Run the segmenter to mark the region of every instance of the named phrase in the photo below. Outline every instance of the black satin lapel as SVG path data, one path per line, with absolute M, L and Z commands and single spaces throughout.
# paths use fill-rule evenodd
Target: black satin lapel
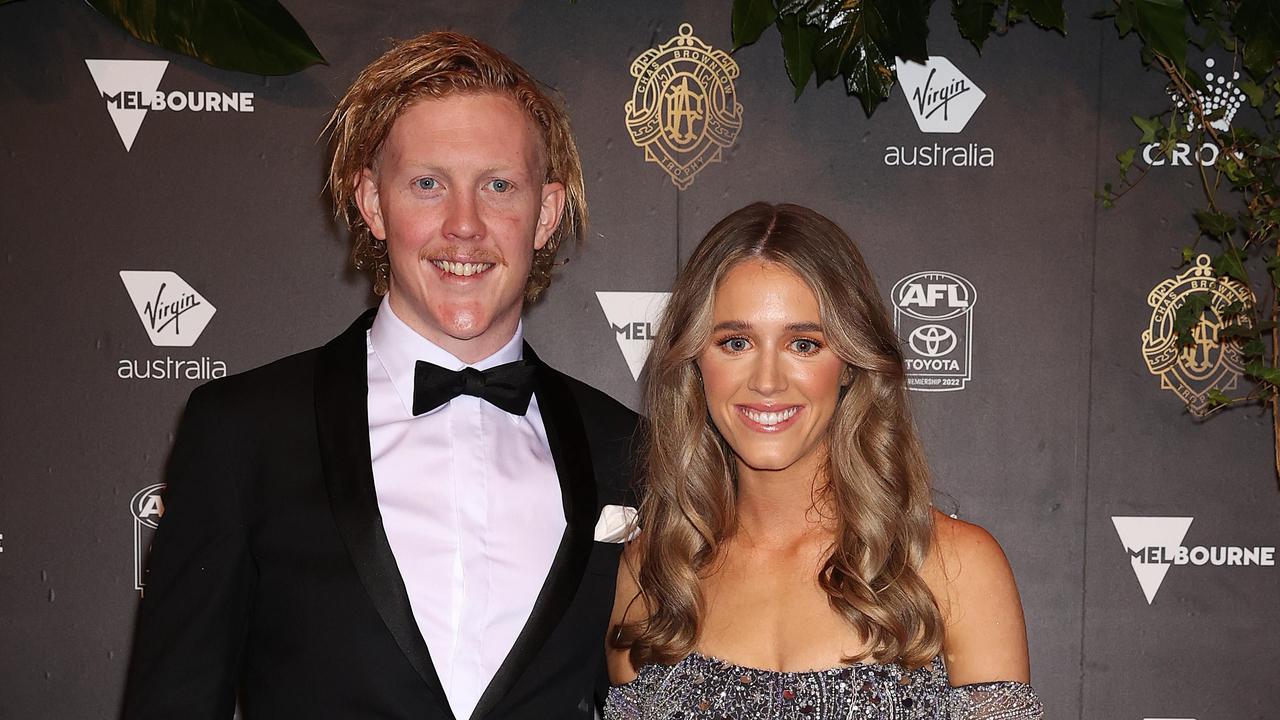
M 386 536 L 378 506 L 371 465 L 367 405 L 367 332 L 375 313 L 369 310 L 345 332 L 321 349 L 315 393 L 317 426 L 323 468 L 335 521 L 353 560 L 358 575 L 382 620 L 411 664 L 425 682 L 446 715 L 452 717 L 448 701 L 414 617 L 407 593 Z
M 525 358 L 537 367 L 535 394 L 559 480 L 566 521 L 566 529 L 547 578 L 536 600 L 529 618 L 505 660 L 485 690 L 471 716 L 471 720 L 480 720 L 491 713 L 531 663 L 572 602 L 579 588 L 593 544 L 597 496 L 595 480 L 584 423 L 576 402 L 570 390 L 556 373 L 540 362 L 529 346 L 524 345 Z

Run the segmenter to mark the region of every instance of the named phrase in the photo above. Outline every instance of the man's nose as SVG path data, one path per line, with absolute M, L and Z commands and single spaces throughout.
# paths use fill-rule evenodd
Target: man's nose
M 468 191 L 450 193 L 448 200 L 442 230 L 446 237 L 461 240 L 474 240 L 483 238 L 485 229 L 478 204 L 476 193 Z

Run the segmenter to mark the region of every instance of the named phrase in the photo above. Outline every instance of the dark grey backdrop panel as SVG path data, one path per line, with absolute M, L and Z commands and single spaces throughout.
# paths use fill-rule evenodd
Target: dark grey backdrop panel
M 1184 547 L 1276 547 L 1280 508 L 1268 446 L 1271 440 L 1270 416 L 1253 409 L 1232 410 L 1202 423 L 1193 422 L 1143 363 L 1140 336 L 1152 316 L 1146 297 L 1161 281 L 1178 273 L 1179 249 L 1193 241 L 1197 228 L 1184 208 L 1203 201 L 1196 167 L 1157 167 L 1115 208 L 1097 214 L 1091 358 L 1089 485 L 1085 601 L 1084 717 L 1167 718 L 1275 718 L 1280 704 L 1274 669 L 1280 660 L 1275 628 L 1280 619 L 1280 574 L 1275 566 L 1170 566 L 1151 603 L 1147 603 L 1112 517 L 1192 517 Z M 1101 125 L 1098 160 L 1102 180 L 1114 179 L 1116 153 L 1139 137 L 1128 117 L 1135 112 L 1152 114 L 1169 103 L 1159 76 L 1139 69 L 1135 42 L 1117 42 L 1109 32 L 1102 52 Z M 1191 68 L 1205 73 L 1204 58 L 1192 53 Z M 1217 53 L 1216 63 L 1226 64 L 1228 56 Z
M 1273 716 L 1277 568 L 1173 566 L 1149 605 L 1111 520 L 1112 516 L 1193 517 L 1185 546 L 1274 546 L 1280 502 L 1270 476 L 1267 417 L 1235 410 L 1198 428 L 1143 365 L 1138 338 L 1149 317 L 1146 293 L 1168 274 L 1150 253 L 1182 245 L 1191 229 L 1182 202 L 1196 198 L 1191 171 L 1166 167 L 1113 211 L 1098 211 L 1090 194 L 1112 172 L 1114 153 L 1136 137 L 1127 116 L 1166 102 L 1158 77 L 1138 69 L 1135 46 L 1114 41 L 1112 28 L 1073 13 L 1067 39 L 1025 28 L 991 41 L 981 57 L 953 31 L 944 6 L 935 7 L 931 46 L 987 95 L 960 133 L 921 133 L 901 87 L 870 122 L 836 87 L 810 92 L 793 105 L 773 30 L 736 56 L 743 125 L 737 140 L 682 193 L 632 144 L 623 120 L 633 58 L 675 35 L 682 22 L 715 48 L 731 48 L 726 7 L 701 2 L 469 4 L 399 0 L 290 4 L 332 65 L 272 80 L 223 72 L 133 41 L 74 0 L 6 5 L 0 27 L 4 256 L 0 269 L 0 371 L 0 549 L 0 717 L 110 717 L 117 711 L 134 609 L 134 493 L 160 481 L 176 418 L 196 379 L 120 379 L 120 366 L 175 361 L 242 370 L 328 340 L 372 301 L 364 278 L 347 269 L 345 235 L 330 221 L 322 193 L 326 149 L 318 139 L 335 99 L 389 39 L 443 26 L 471 33 L 505 50 L 566 96 L 582 153 L 593 222 L 587 244 L 565 250 L 557 283 L 527 317 L 529 339 L 546 359 L 635 407 L 639 393 L 596 293 L 662 291 L 713 221 L 753 199 L 806 203 L 834 218 L 860 242 L 888 303 L 897 280 L 926 269 L 956 274 L 973 284 L 971 378 L 963 391 L 912 394 L 944 507 L 991 530 L 1005 547 L 1019 580 L 1027 615 L 1035 682 L 1057 718 L 1261 718 Z M 159 89 L 254 93 L 253 113 L 148 112 L 128 153 L 108 115 L 85 59 L 166 60 Z M 153 346 L 117 273 L 129 270 L 173 271 L 218 310 L 191 347 Z M 993 167 L 885 167 L 886 150 L 972 144 L 994 153 Z

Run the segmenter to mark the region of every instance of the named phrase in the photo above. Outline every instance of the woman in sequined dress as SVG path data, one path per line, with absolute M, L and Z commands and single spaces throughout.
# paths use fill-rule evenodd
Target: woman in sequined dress
M 805 207 L 756 203 L 729 215 L 710 231 L 677 279 L 651 352 L 644 398 L 649 422 L 639 536 L 625 549 L 608 643 L 611 687 L 605 720 L 730 719 L 1033 720 L 1044 715 L 1030 684 L 1023 614 L 1010 568 L 999 545 L 984 529 L 933 510 L 926 462 L 910 416 L 903 363 L 893 327 L 872 276 L 853 242 L 832 221 Z

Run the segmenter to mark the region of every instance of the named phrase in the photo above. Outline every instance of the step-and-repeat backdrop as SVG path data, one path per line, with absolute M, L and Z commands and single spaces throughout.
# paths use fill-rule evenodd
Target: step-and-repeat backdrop
M 565 96 L 585 165 L 593 224 L 587 244 L 568 252 L 550 293 L 527 315 L 527 334 L 543 358 L 632 406 L 655 317 L 678 267 L 717 219 L 754 199 L 804 203 L 834 218 L 861 243 L 896 318 L 942 507 L 990 529 L 1010 555 L 1026 609 L 1034 678 L 1054 718 L 1239 720 L 1280 718 L 1280 567 L 1280 493 L 1271 474 L 1270 416 L 1248 407 L 1197 422 L 1184 410 L 1214 387 L 1247 389 L 1234 358 L 1213 344 L 1209 325 L 1189 351 L 1172 348 L 1168 316 L 1184 293 L 1204 285 L 1201 265 L 1177 266 L 1177 249 L 1191 240 L 1200 163 L 1212 163 L 1214 148 L 1181 148 L 1166 159 L 1139 147 L 1151 173 L 1114 210 L 1101 209 L 1092 194 L 1115 174 L 1114 154 L 1138 139 L 1130 115 L 1153 114 L 1171 103 L 1160 75 L 1142 70 L 1137 48 L 1073 3 L 1066 38 L 1024 26 L 990 41 L 981 57 L 957 34 L 943 3 L 933 9 L 930 65 L 900 69 L 900 85 L 871 121 L 834 85 L 793 100 L 774 31 L 732 55 L 727 3 L 661 1 L 464 3 L 411 0 L 289 2 L 330 63 L 286 78 L 267 78 L 220 71 L 139 43 L 74 0 L 47 0 L 0 7 L 0 208 L 4 258 L 0 265 L 0 718 L 108 718 L 117 713 L 147 545 L 163 509 L 162 472 L 183 401 L 196 385 L 325 342 L 374 301 L 365 278 L 348 268 L 346 236 L 334 225 L 322 191 L 327 113 L 359 70 L 397 39 L 435 28 L 461 29 L 504 50 Z M 1192 60 L 1231 105 L 1237 94 L 1228 56 L 1209 53 Z M 645 84 L 679 72 L 699 80 L 656 93 Z M 636 132 L 657 118 L 659 134 Z

